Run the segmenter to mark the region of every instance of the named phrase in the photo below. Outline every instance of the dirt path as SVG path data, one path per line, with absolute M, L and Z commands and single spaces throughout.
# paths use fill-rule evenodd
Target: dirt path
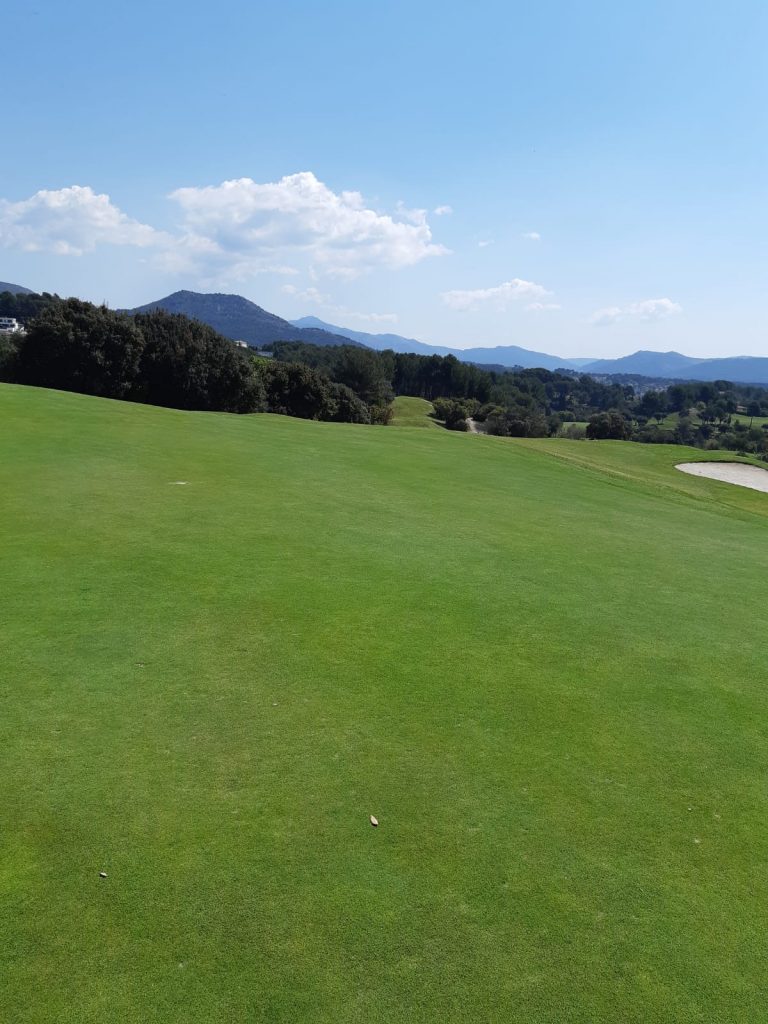
M 468 432 L 476 434 L 483 433 L 480 431 L 476 422 L 473 418 L 469 417 L 466 421 L 468 425 Z

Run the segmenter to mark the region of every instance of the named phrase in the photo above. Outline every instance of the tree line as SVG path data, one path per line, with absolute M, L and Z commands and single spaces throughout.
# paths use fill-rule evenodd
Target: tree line
M 269 348 L 274 360 L 298 361 L 322 370 L 333 380 L 345 383 L 365 400 L 374 404 L 390 402 L 395 395 L 407 395 L 442 402 L 441 409 L 445 412 L 447 400 L 458 402 L 457 410 L 466 409 L 463 419 L 470 415 L 488 423 L 489 428 L 500 434 L 526 433 L 532 436 L 542 436 L 558 430 L 563 421 L 585 419 L 594 412 L 626 406 L 634 394 L 632 388 L 598 382 L 587 376 L 574 378 L 542 369 L 528 369 L 496 371 L 460 361 L 454 356 L 403 354 L 386 351 L 381 352 L 352 346 L 315 346 L 299 342 L 278 342 Z M 438 417 L 459 429 L 460 415 Z
M 768 417 L 768 389 L 728 382 L 680 382 L 638 394 L 630 383 L 604 383 L 589 376 L 536 369 L 497 370 L 458 361 L 455 356 L 403 354 L 344 345 L 323 347 L 299 342 L 277 342 L 261 353 L 241 348 L 201 322 L 160 310 L 132 316 L 75 299 L 63 300 L 54 295 L 0 295 L 0 315 L 13 316 L 25 323 L 25 334 L 0 337 L 0 380 L 48 387 L 183 409 L 235 412 L 271 412 L 321 420 L 383 425 L 391 421 L 393 397 L 403 394 L 431 400 L 437 417 L 448 429 L 465 430 L 470 417 L 484 425 L 485 432 L 502 436 L 565 436 L 693 445 L 704 448 L 725 448 L 768 457 L 768 434 L 760 420 Z
M 2 337 L 0 344 L 0 380 L 183 409 L 240 413 L 271 412 L 321 420 L 367 423 L 383 421 L 378 410 L 370 408 L 352 389 L 305 364 L 267 360 L 239 347 L 203 323 L 160 310 L 132 316 L 79 300 L 51 298 L 27 320 L 25 333 Z
M 754 422 L 756 417 L 768 417 L 768 390 L 764 387 L 726 382 L 681 382 L 637 393 L 631 383 L 603 383 L 585 374 L 561 373 L 538 369 L 494 370 L 459 361 L 456 357 L 379 352 L 350 346 L 320 347 L 298 342 L 280 342 L 270 347 L 274 360 L 298 361 L 323 371 L 333 380 L 343 382 L 364 400 L 383 405 L 399 394 L 425 398 L 433 403 L 436 417 L 449 429 L 466 430 L 469 417 L 481 423 L 487 433 L 503 436 L 570 436 L 576 438 L 633 440 L 637 442 L 683 444 L 707 448 L 723 448 L 761 455 L 768 455 L 768 431 Z

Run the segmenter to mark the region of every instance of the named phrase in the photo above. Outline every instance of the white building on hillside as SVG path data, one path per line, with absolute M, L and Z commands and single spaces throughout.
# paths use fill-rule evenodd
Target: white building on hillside
M 0 317 L 0 332 L 5 334 L 22 332 L 23 328 L 15 318 L 5 317 Z

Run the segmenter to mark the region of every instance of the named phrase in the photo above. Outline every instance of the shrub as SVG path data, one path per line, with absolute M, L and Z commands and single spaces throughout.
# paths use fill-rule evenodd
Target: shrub
M 591 417 L 586 428 L 586 435 L 588 439 L 611 439 L 626 440 L 631 436 L 631 427 L 620 413 L 612 411 L 595 414 Z

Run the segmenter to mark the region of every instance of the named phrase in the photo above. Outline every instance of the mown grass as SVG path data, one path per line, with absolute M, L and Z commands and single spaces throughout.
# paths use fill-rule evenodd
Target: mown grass
M 704 452 L 609 442 L 527 441 L 155 409 L 5 385 L 0 390 L 0 539 L 3 555 L 0 750 L 0 1019 L 17 1022 L 455 1022 L 750 1022 L 765 1017 L 768 837 L 765 586 L 768 563 L 768 495 L 679 474 L 673 464 Z
M 426 427 L 439 428 L 440 424 L 431 415 L 433 411 L 432 403 L 420 398 L 405 396 L 397 396 L 393 402 L 394 416 L 391 425 L 406 427 Z
M 768 417 L 763 417 L 757 416 L 751 417 L 742 413 L 734 413 L 731 417 L 731 422 L 762 428 L 768 423 Z M 678 425 L 680 417 L 679 413 L 669 413 L 659 424 L 662 428 L 669 429 L 675 429 Z M 703 422 L 698 414 L 690 417 L 692 425 L 697 426 Z M 655 424 L 657 420 L 650 420 L 650 424 Z
M 751 417 L 746 414 L 732 414 L 732 421 L 740 423 L 749 426 L 762 428 L 768 425 L 768 417 L 755 416 Z

